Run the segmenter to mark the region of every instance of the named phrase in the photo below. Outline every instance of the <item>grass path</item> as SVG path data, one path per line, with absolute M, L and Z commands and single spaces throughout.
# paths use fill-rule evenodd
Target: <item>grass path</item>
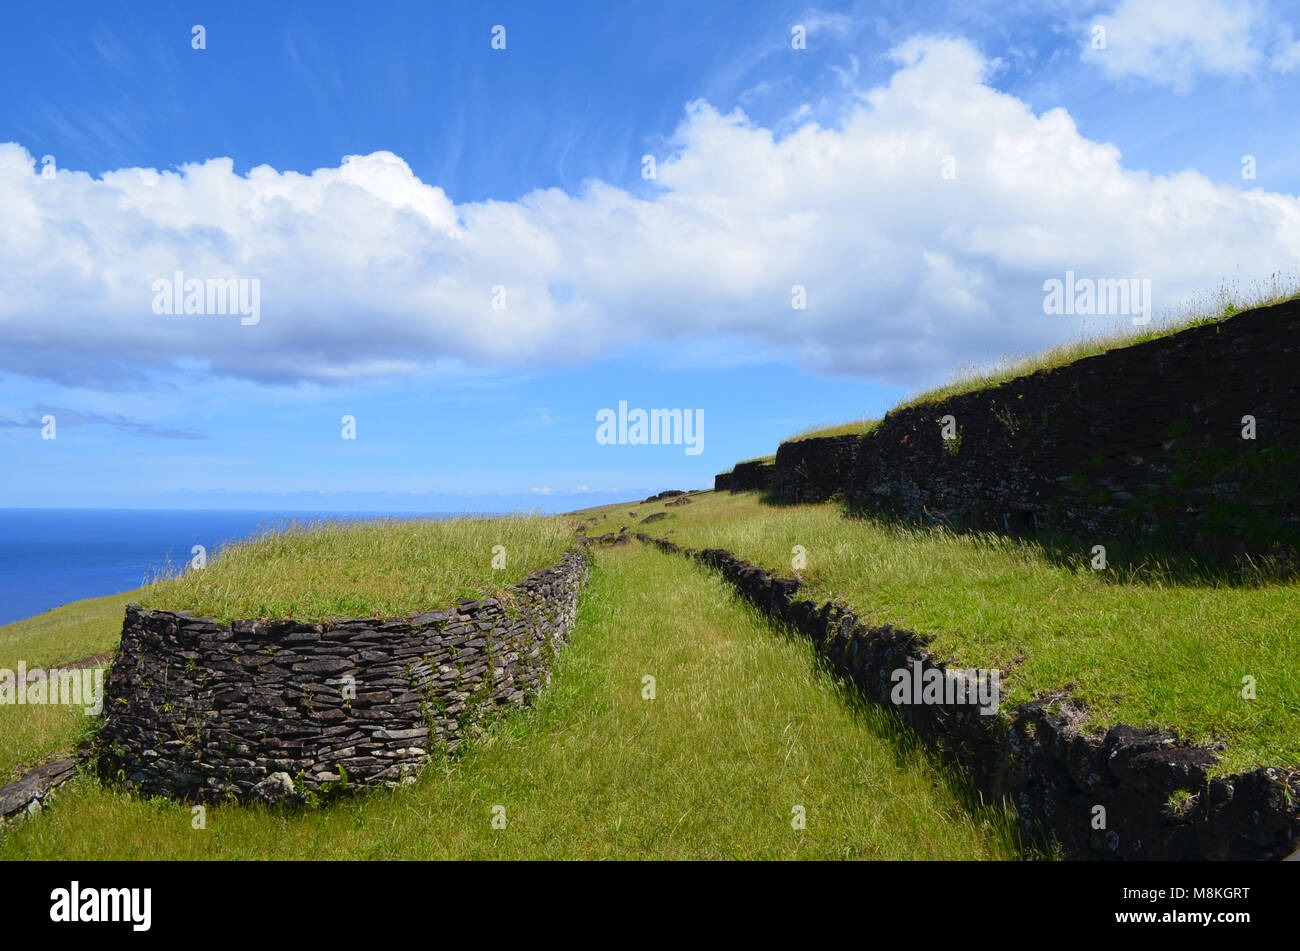
M 720 578 L 643 545 L 599 551 L 570 645 L 557 660 L 554 680 L 533 708 L 510 715 L 455 762 L 434 763 L 413 787 L 351 798 L 322 809 L 292 812 L 227 806 L 208 809 L 205 830 L 192 830 L 189 805 L 139 799 L 78 777 L 45 814 L 0 835 L 0 858 L 760 858 L 888 858 L 981 859 L 1017 857 L 1004 813 L 965 811 L 942 773 L 895 732 L 884 713 L 847 703 L 840 688 L 817 669 L 810 645 L 782 634 L 733 596 Z M 795 805 L 806 810 L 807 828 L 796 832 L 790 823 Z M 643 699 L 643 676 L 655 676 L 656 699 Z M 504 805 L 506 828 L 492 828 L 492 809 Z

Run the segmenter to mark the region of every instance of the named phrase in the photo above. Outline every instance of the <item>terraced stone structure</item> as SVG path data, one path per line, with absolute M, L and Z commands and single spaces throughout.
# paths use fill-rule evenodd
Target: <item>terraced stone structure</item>
M 857 435 L 805 439 L 782 443 L 777 452 L 773 476 L 777 494 L 786 501 L 802 503 L 822 502 L 843 491 L 852 474 L 862 436 Z
M 1056 530 L 1097 542 L 1117 538 L 1187 547 L 1219 556 L 1300 555 L 1300 301 L 1291 301 L 1106 352 L 965 394 L 893 411 L 867 436 L 812 438 L 780 446 L 773 475 L 779 496 L 793 502 L 822 501 L 838 493 L 857 508 L 918 521 L 997 531 Z M 743 484 L 740 465 L 724 483 L 732 492 L 767 487 Z M 944 417 L 950 417 L 952 439 L 943 438 Z
M 144 792 L 203 802 L 253 798 L 293 799 L 334 784 L 390 784 L 414 778 L 433 749 L 453 750 L 500 708 L 519 704 L 550 680 L 549 663 L 568 638 L 589 564 L 585 552 L 571 552 L 555 567 L 537 571 L 497 598 L 459 602 L 455 608 L 401 618 L 344 620 L 313 624 L 288 620 L 219 622 L 187 613 L 127 607 L 120 650 L 106 680 L 103 725 L 95 744 L 96 767 L 105 778 L 122 780 Z
M 773 461 L 756 460 L 737 464 L 730 473 L 721 474 L 715 477 L 715 490 L 726 489 L 734 493 L 748 491 L 766 491 L 772 486 L 775 472 Z

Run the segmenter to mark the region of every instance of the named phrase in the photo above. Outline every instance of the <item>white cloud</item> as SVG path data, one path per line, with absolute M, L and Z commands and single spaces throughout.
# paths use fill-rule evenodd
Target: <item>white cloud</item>
M 96 178 L 68 170 L 44 180 L 31 155 L 15 144 L 0 149 L 0 369 L 66 379 L 108 380 L 150 366 L 206 361 L 214 373 L 260 380 L 332 382 L 405 373 L 436 360 L 512 367 L 577 363 L 649 341 L 690 355 L 694 342 L 735 341 L 734 356 L 785 355 L 811 370 L 866 375 L 909 386 L 943 376 L 956 361 L 1045 346 L 1078 333 L 1079 325 L 1042 315 L 1042 282 L 1071 268 L 1079 275 L 1152 278 L 1157 310 L 1229 276 L 1249 280 L 1300 266 L 1300 202 L 1293 196 L 1215 184 L 1194 171 L 1161 177 L 1125 168 L 1116 147 L 1084 138 L 1061 108 L 1035 115 L 1026 103 L 983 84 L 988 63 L 964 41 L 924 38 L 902 45 L 889 84 L 861 93 L 838 129 L 807 122 L 782 139 L 745 118 L 693 102 L 657 172 L 658 192 L 649 200 L 594 180 L 576 195 L 552 188 L 516 200 L 455 204 L 391 153 L 374 153 L 305 175 L 259 167 L 240 177 L 226 158 L 188 165 L 173 173 L 128 168 Z M 260 277 L 261 322 L 242 327 L 237 318 L 155 316 L 150 282 L 178 270 L 195 277 Z M 791 310 L 791 287 L 807 288 L 807 310 Z M 493 287 L 504 286 L 506 309 L 492 309 Z M 940 175 L 946 155 L 955 161 L 955 180 Z
M 1086 33 L 1084 59 L 1097 65 L 1113 76 L 1136 76 L 1186 92 L 1197 74 L 1221 77 L 1246 76 L 1256 72 L 1266 61 L 1260 47 L 1262 31 L 1268 17 L 1260 2 L 1253 0 L 1121 0 L 1111 13 L 1090 19 Z M 1099 25 L 1105 28 L 1106 49 L 1093 49 L 1092 30 Z

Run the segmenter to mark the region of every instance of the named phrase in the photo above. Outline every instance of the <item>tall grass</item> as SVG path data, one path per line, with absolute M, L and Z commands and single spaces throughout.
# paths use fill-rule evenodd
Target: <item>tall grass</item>
M 781 442 L 796 442 L 814 438 L 824 438 L 851 435 L 865 435 L 877 428 L 881 424 L 881 419 L 864 418 L 852 420 L 837 424 L 827 424 L 809 427 L 791 435 Z
M 444 607 L 461 598 L 478 598 L 497 593 L 534 570 L 556 563 L 572 540 L 564 525 L 552 518 L 524 515 L 498 518 L 414 519 L 385 519 L 363 522 L 314 521 L 273 526 L 249 539 L 227 546 L 204 569 L 165 569 L 145 587 L 140 600 L 145 607 L 183 610 L 224 620 L 251 617 L 292 618 L 309 621 L 358 616 L 394 616 Z M 504 552 L 505 568 L 493 568 L 493 557 Z

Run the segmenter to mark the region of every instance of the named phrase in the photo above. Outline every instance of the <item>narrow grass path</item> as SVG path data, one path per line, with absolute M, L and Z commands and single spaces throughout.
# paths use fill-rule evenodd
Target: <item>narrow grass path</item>
M 839 685 L 819 671 L 810 645 L 781 633 L 733 596 L 721 578 L 643 545 L 598 551 L 570 644 L 557 661 L 554 680 L 532 708 L 506 717 L 457 761 L 435 763 L 412 787 L 354 797 L 320 809 L 294 811 L 226 806 L 208 808 L 205 829 L 194 830 L 189 805 L 140 799 L 78 777 L 36 821 L 22 823 L 0 836 L 0 858 L 787 858 L 992 859 L 1017 857 L 1011 826 L 1003 812 L 964 810 L 944 774 L 894 730 L 885 713 L 848 704 Z M 493 806 L 504 807 L 505 828 L 493 828 Z M 806 814 L 806 829 L 791 827 L 797 806 Z M 654 677 L 655 699 L 644 699 L 646 676 Z

